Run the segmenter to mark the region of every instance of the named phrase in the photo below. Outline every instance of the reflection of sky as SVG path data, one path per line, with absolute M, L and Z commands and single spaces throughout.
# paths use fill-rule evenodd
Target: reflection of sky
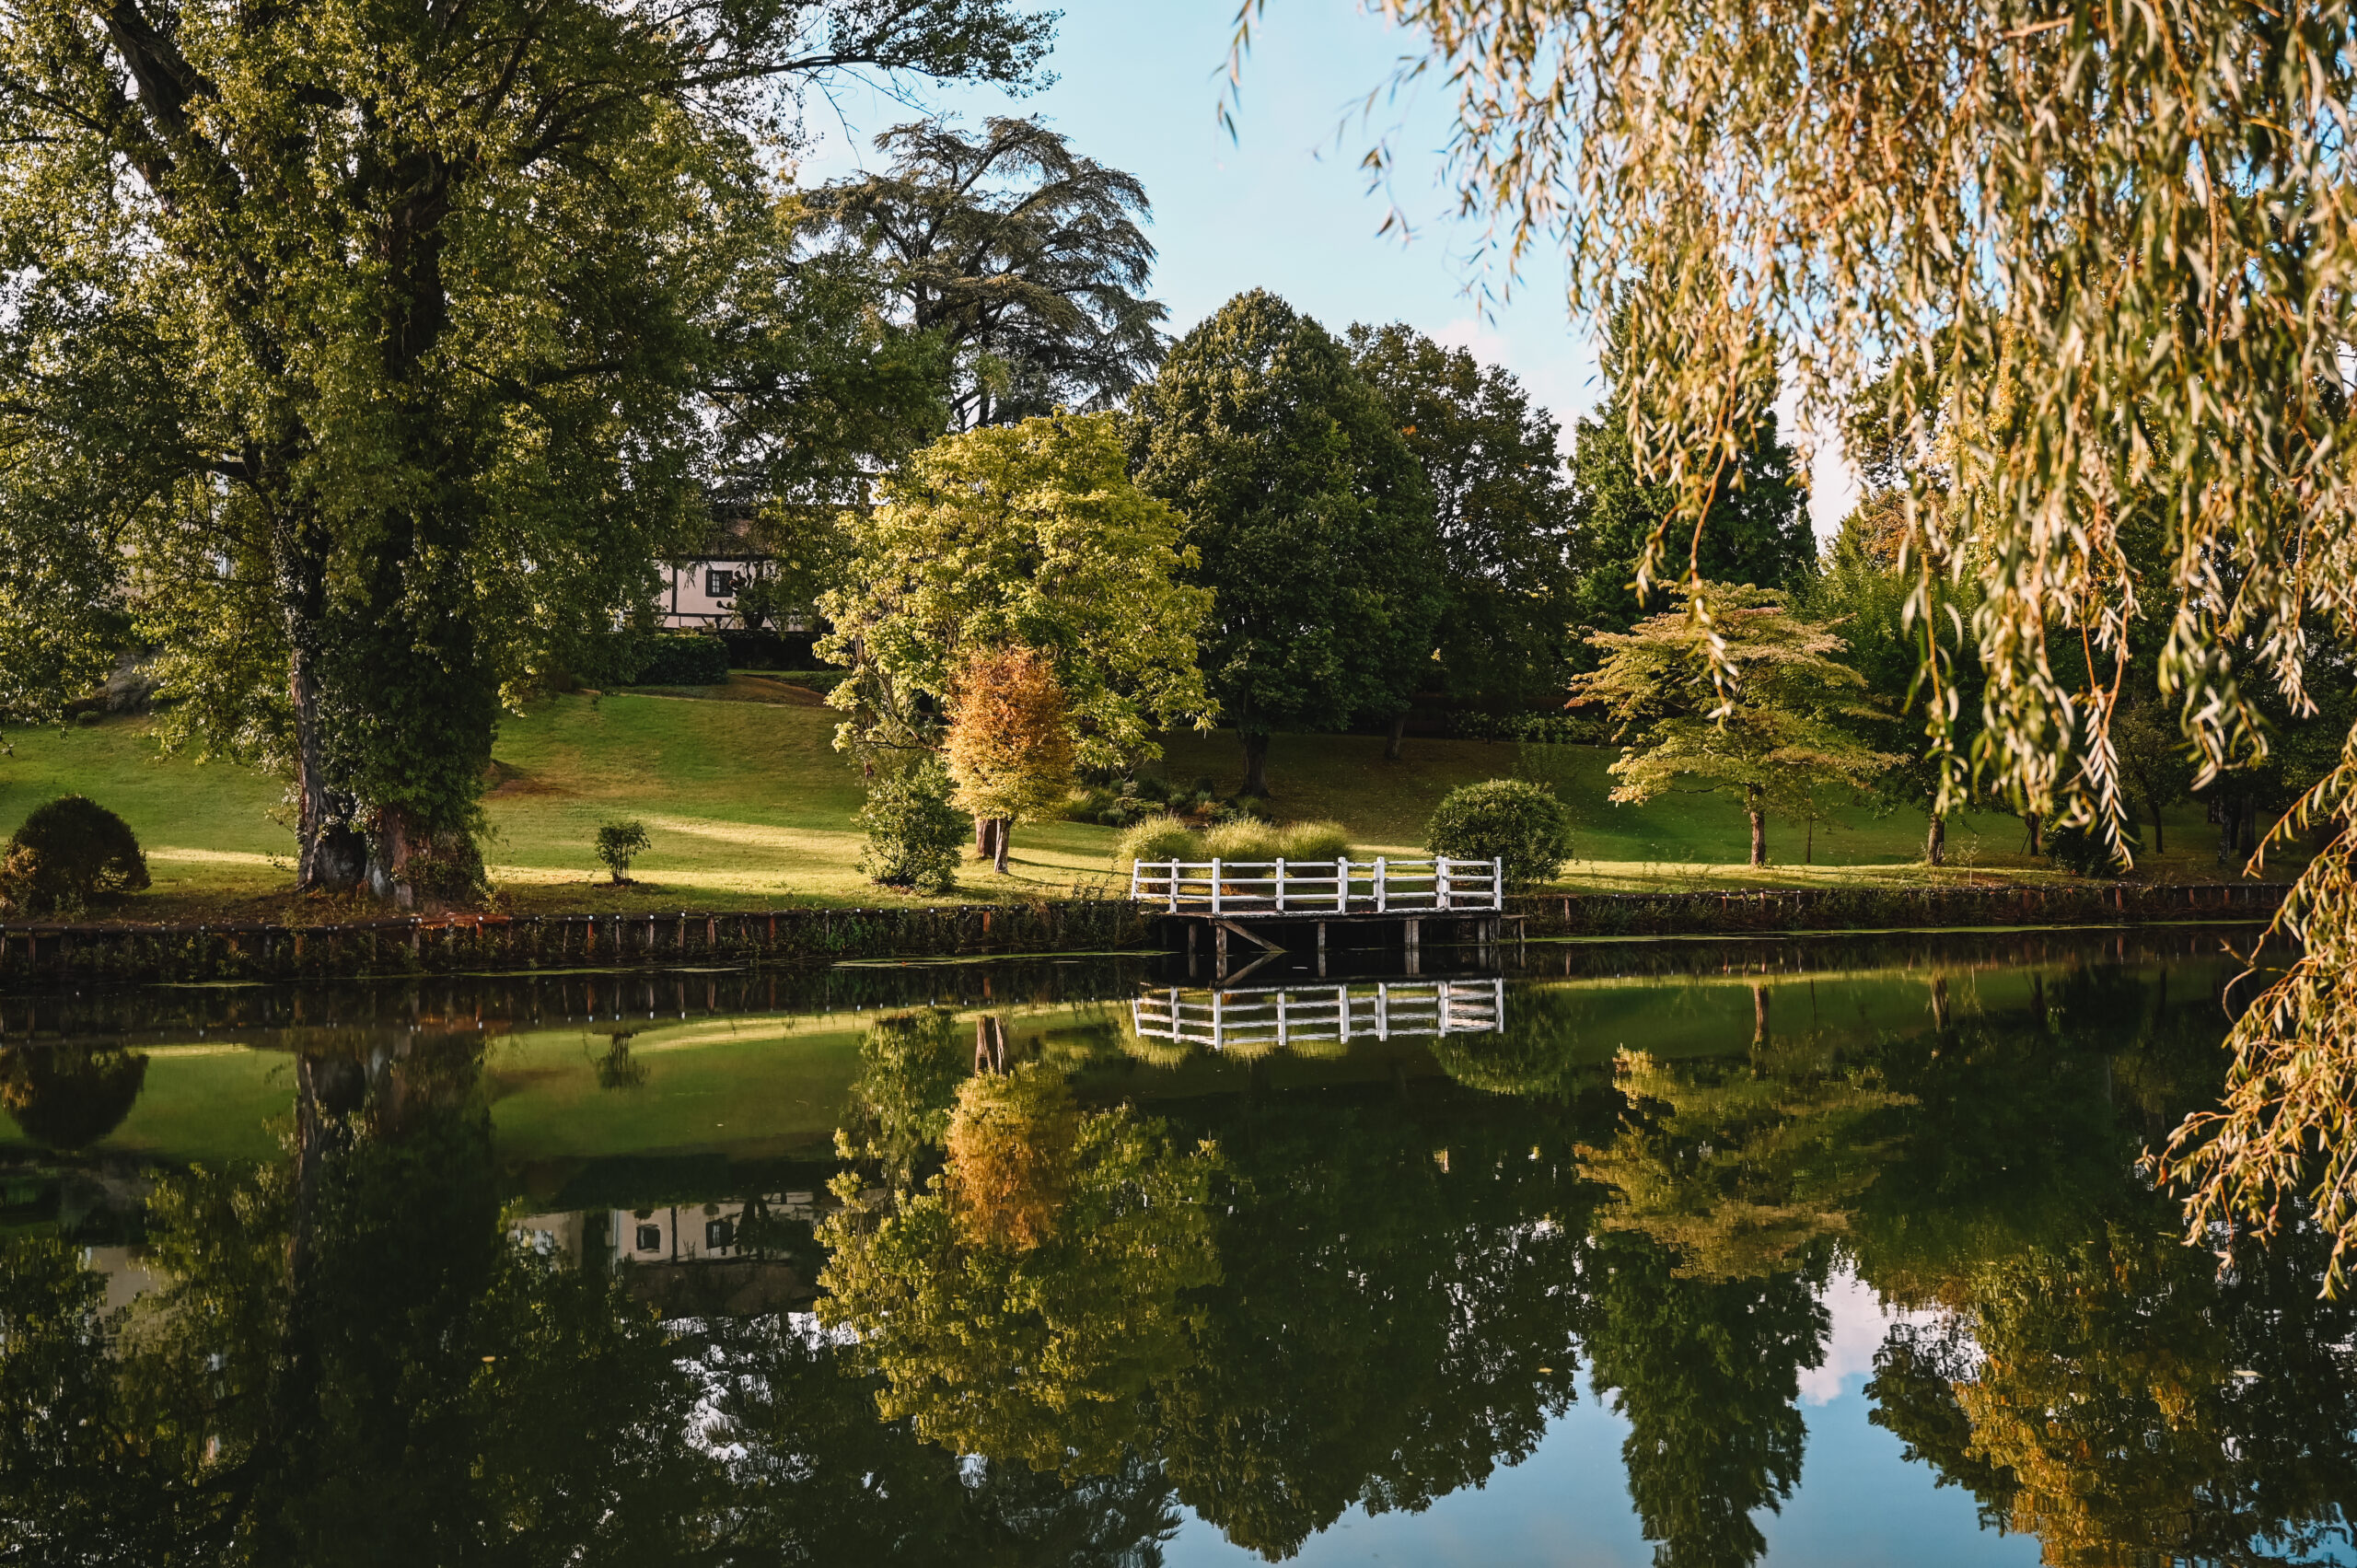
M 1938 1488 L 1931 1467 L 1905 1462 L 1899 1439 L 1867 1421 L 1872 1408 L 1863 1390 L 1889 1323 L 1873 1291 L 1844 1272 L 1831 1280 L 1824 1298 L 1830 1320 L 1824 1366 L 1801 1375 L 1801 1401 L 1809 1431 L 1801 1481 L 1779 1515 L 1763 1511 L 1754 1517 L 1770 1544 L 1762 1563 L 1856 1568 L 1900 1563 L 1918 1568 L 2038 1563 L 2037 1539 L 1980 1529 L 1971 1496 L 1957 1487 Z M 1654 1559 L 1631 1504 L 1620 1450 L 1628 1427 L 1587 1390 L 1523 1465 L 1496 1471 L 1487 1487 L 1446 1496 L 1422 1515 L 1348 1513 L 1291 1560 L 1307 1567 L 1380 1562 L 1446 1568 L 1649 1568 Z M 1168 1568 L 1256 1562 L 1260 1559 L 1226 1543 L 1218 1531 L 1182 1510 L 1182 1528 L 1166 1551 Z

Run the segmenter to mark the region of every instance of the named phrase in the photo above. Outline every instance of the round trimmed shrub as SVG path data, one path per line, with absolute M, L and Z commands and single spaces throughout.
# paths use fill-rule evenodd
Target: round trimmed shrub
M 1434 856 L 1483 861 L 1502 860 L 1508 888 L 1522 888 L 1553 878 L 1572 852 L 1572 825 L 1568 810 L 1550 790 L 1523 779 L 1495 779 L 1457 788 L 1444 798 L 1428 824 L 1425 845 Z
M 140 1094 L 148 1061 L 147 1055 L 111 1049 L 61 1047 L 0 1049 L 0 1101 L 29 1140 L 59 1151 L 81 1150 L 103 1138 L 122 1123 Z
M 858 818 L 867 841 L 858 868 L 879 884 L 928 894 L 946 892 L 954 884 L 960 849 L 972 831 L 972 819 L 950 802 L 950 782 L 939 763 L 929 759 L 896 773 L 880 774 L 869 786 L 866 805 Z
M 0 901 L 37 913 L 77 910 L 96 898 L 148 889 L 151 879 L 134 833 L 119 816 L 86 797 L 76 795 L 58 797 L 33 811 L 10 839 L 6 854 L 0 856 Z

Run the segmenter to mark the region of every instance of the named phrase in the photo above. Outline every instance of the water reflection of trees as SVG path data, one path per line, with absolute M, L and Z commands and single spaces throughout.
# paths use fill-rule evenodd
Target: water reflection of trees
M 942 1443 L 1079 1475 L 1151 1462 L 1184 1502 L 1240 1543 L 1279 1559 L 1351 1507 L 1418 1508 L 1527 1456 L 1573 1396 L 1588 1193 L 1570 1154 L 1586 1109 L 1453 1092 L 1411 1096 L 1391 1086 L 1303 1100 L 1252 1092 L 1163 1118 L 1074 1105 L 1055 1063 L 1037 1062 L 966 1080 L 946 1107 L 923 1054 L 903 1049 L 913 1025 L 884 1023 L 872 1037 L 858 1093 L 870 1128 L 939 1126 L 940 1173 L 844 1210 L 830 1225 L 828 1317 L 858 1333 L 858 1359 L 884 1378 L 880 1406 Z M 879 1172 L 921 1168 L 871 1132 Z
M 2175 1204 L 2139 1174 L 2140 1149 L 2214 1093 L 2223 1014 L 2212 979 L 2099 965 L 2032 979 L 2026 1004 L 1971 1005 L 1933 977 L 1917 1028 L 1776 1030 L 1763 993 L 1742 1051 L 1679 1061 L 1626 1052 L 1614 1072 L 1622 1104 L 1612 1134 L 1581 1150 L 1582 1170 L 1606 1187 L 1585 1335 L 1599 1389 L 1631 1423 L 1624 1456 L 1639 1515 L 1664 1563 L 1751 1562 L 1763 1548 L 1752 1514 L 1788 1496 L 1802 1469 L 1798 1371 L 1819 1364 L 1817 1288 L 1838 1261 L 1891 1300 L 1930 1315 L 1891 1333 L 1868 1393 L 1911 1455 L 1976 1493 L 1987 1522 L 2037 1533 L 2055 1563 L 2288 1561 L 2340 1543 L 2357 1491 L 2357 1326 L 2348 1307 L 2317 1300 L 2321 1266 L 2307 1240 L 2235 1252 L 2230 1268 L 2178 1244 Z M 1529 1036 L 1464 1047 L 1471 1080 L 1543 1092 L 1577 1077 Z M 1569 1057 L 1595 1045 L 1565 1037 L 1556 1048 Z
M 1860 1232 L 1860 1271 L 1894 1295 L 1937 1307 L 1930 1323 L 1894 1332 L 1876 1359 L 1874 1419 L 1903 1438 L 1910 1453 L 1976 1495 L 1984 1521 L 2038 1535 L 2048 1562 L 2100 1565 L 2187 1561 L 2247 1563 L 2347 1561 L 2357 1479 L 2357 1304 L 2322 1300 L 2320 1243 L 2300 1226 L 2275 1247 L 2230 1246 L 2225 1260 L 2181 1245 L 2176 1204 L 2138 1174 L 2140 1148 L 2215 1092 L 2221 1017 L 2213 993 L 2165 977 L 2096 969 L 2040 987 L 2027 1016 L 1951 1027 L 1893 1055 L 1893 1080 L 1921 1096 L 1920 1127 L 1885 1174 Z
M 970 1464 L 876 1418 L 873 1390 L 779 1320 L 662 1322 L 613 1275 L 517 1244 L 504 1226 L 475 1033 L 418 1036 L 399 1051 L 302 1057 L 291 1156 L 258 1170 L 180 1172 L 161 1179 L 148 1206 L 148 1267 L 163 1283 L 123 1312 L 105 1310 L 105 1280 L 60 1241 L 20 1236 L 0 1249 L 0 1557 L 34 1562 L 571 1563 L 865 1562 L 1144 1564 L 1168 1527 L 1168 1483 L 1138 1464 L 1074 1489 L 1005 1465 Z
M 1264 1063 L 1234 1092 L 1140 1109 L 1076 1098 L 1070 1072 L 1116 1044 L 1024 1036 L 924 1008 L 872 1026 L 843 1137 L 850 1202 L 829 1226 L 832 1318 L 859 1333 L 853 1348 L 796 1318 L 656 1313 L 606 1270 L 533 1252 L 507 1238 L 474 1034 L 360 1040 L 297 1060 L 294 1149 L 275 1167 L 169 1175 L 149 1203 L 150 1264 L 165 1285 L 118 1320 L 72 1249 L 21 1237 L 0 1253 L 0 1554 L 29 1561 L 812 1562 L 1151 1564 L 1184 1504 L 1241 1545 L 1281 1559 L 1349 1509 L 1420 1508 L 1527 1456 L 1573 1399 L 1579 1361 L 1628 1427 L 1628 1488 L 1663 1564 L 1744 1564 L 1761 1552 L 1760 1513 L 1789 1497 L 1805 1465 L 1799 1378 L 1822 1359 L 1824 1282 L 1840 1267 L 1922 1315 L 1885 1344 L 1870 1390 L 1877 1420 L 1999 1524 L 2037 1532 L 2056 1563 L 2286 1560 L 2326 1548 L 2357 1473 L 2357 1320 L 2315 1295 L 2316 1262 L 2301 1242 L 2216 1261 L 2175 1245 L 2172 1205 L 2135 1174 L 2137 1149 L 2214 1086 L 2215 996 L 2125 969 L 2087 969 L 2006 1005 L 1922 989 L 1920 1023 L 1834 1032 L 1736 991 L 1719 1056 L 1632 1055 L 1604 1067 L 1582 1003 L 1510 1012 L 1529 1026 L 1493 1041 L 1446 1041 L 1450 1082 L 1403 1079 L 1272 1094 Z

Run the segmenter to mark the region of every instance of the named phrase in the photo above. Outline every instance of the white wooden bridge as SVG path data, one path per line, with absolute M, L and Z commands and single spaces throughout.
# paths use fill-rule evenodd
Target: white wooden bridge
M 1441 858 L 1396 860 L 1377 856 L 1372 860 L 1139 862 L 1132 865 L 1131 899 L 1172 915 L 1190 914 L 1222 919 L 1347 917 L 1493 912 L 1504 910 L 1503 861 Z
M 1136 1035 L 1220 1051 L 1252 1051 L 1319 1044 L 1348 1044 L 1353 1040 L 1492 1032 L 1504 1027 L 1504 980 L 1395 981 L 1238 988 L 1149 990 L 1132 1002 Z
M 1185 926 L 1186 950 L 1191 974 L 1199 932 L 1210 931 L 1219 976 L 1225 979 L 1230 935 L 1257 946 L 1263 954 L 1245 972 L 1283 950 L 1271 933 L 1284 924 L 1314 925 L 1318 974 L 1324 975 L 1329 923 L 1395 928 L 1410 975 L 1419 973 L 1422 926 L 1434 918 L 1483 944 L 1495 943 L 1505 924 L 1503 862 L 1448 858 L 1352 860 L 1346 857 L 1329 861 L 1141 861 L 1132 866 L 1131 898 L 1143 908 Z

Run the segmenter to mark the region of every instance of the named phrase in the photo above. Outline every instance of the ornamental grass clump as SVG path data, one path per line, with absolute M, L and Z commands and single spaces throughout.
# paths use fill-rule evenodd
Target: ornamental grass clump
M 1428 824 L 1425 843 L 1434 855 L 1446 858 L 1502 862 L 1508 888 L 1527 887 L 1553 878 L 1572 852 L 1570 813 L 1550 791 L 1524 779 L 1496 779 L 1459 787 L 1444 798 Z
M 151 879 L 134 833 L 118 815 L 79 795 L 61 796 L 35 809 L 13 834 L 0 861 L 0 911 L 33 913 L 76 912 L 95 900 L 148 889 Z
M 1347 832 L 1341 824 L 1326 820 L 1312 820 L 1286 824 L 1280 834 L 1282 854 L 1289 861 L 1312 862 L 1330 862 L 1351 855 L 1351 843 Z
M 1116 843 L 1115 861 L 1118 867 L 1126 868 L 1141 862 L 1153 863 L 1204 859 L 1199 834 L 1182 819 L 1173 814 L 1164 813 L 1145 818 L 1123 831 Z
M 1204 830 L 1202 839 L 1203 858 L 1232 862 L 1272 861 L 1284 852 L 1283 830 L 1271 823 L 1251 817 L 1241 817 L 1213 825 Z

